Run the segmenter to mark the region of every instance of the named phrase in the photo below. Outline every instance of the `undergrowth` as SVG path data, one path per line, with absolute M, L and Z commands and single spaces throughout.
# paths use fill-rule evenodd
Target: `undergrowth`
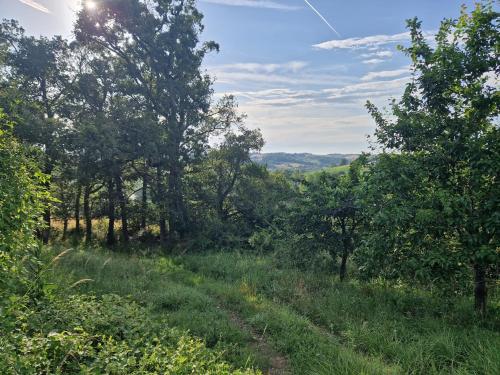
M 190 331 L 191 335 L 201 338 L 207 347 L 223 353 L 223 359 L 238 368 L 255 367 L 267 370 L 270 358 L 254 349 L 250 333 L 231 322 L 230 314 L 236 314 L 269 341 L 276 350 L 288 358 L 290 370 L 296 374 L 495 374 L 500 362 L 500 336 L 498 330 L 498 303 L 493 301 L 492 319 L 480 322 L 468 308 L 470 302 L 459 297 L 442 300 L 418 290 L 390 287 L 377 283 L 366 284 L 352 280 L 343 284 L 325 274 L 314 274 L 291 269 L 277 269 L 270 258 L 230 253 L 203 255 L 187 255 L 177 258 L 124 255 L 93 249 L 72 252 L 51 275 L 52 281 L 68 285 L 82 278 L 93 279 L 72 289 L 72 293 L 101 297 L 110 294 L 125 295 L 140 304 L 151 321 L 165 321 L 169 326 Z

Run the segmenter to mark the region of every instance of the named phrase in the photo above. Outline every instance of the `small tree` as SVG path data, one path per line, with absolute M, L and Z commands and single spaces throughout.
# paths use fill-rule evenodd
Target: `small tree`
M 362 214 L 358 202 L 358 190 L 362 173 L 362 166 L 366 157 L 362 157 L 351 165 L 349 173 L 345 175 L 323 172 L 310 176 L 303 180 L 299 188 L 300 194 L 290 217 L 293 229 L 298 235 L 299 241 L 304 243 L 304 247 L 312 249 L 326 249 L 334 259 L 340 258 L 339 276 L 341 281 L 344 281 L 347 275 L 347 264 L 349 256 L 354 252 L 359 238 L 358 230 L 362 220 Z
M 243 177 L 246 171 L 245 165 L 251 162 L 250 155 L 252 151 L 259 151 L 263 146 L 264 142 L 260 131 L 241 128 L 237 132 L 231 131 L 225 134 L 223 142 L 217 147 L 209 151 L 207 159 L 201 166 L 203 178 L 201 184 L 204 188 L 204 196 L 211 205 L 221 221 L 228 219 L 231 214 L 232 209 L 228 203 L 228 199 L 234 191 L 236 186 Z

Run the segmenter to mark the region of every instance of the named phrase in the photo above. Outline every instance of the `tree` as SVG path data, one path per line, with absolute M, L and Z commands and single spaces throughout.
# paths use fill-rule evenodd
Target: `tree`
M 362 214 L 358 201 L 358 190 L 362 176 L 362 165 L 365 160 L 365 156 L 352 163 L 348 174 L 343 175 L 327 172 L 312 174 L 303 179 L 299 186 L 299 199 L 292 209 L 290 217 L 292 230 L 297 234 L 296 239 L 307 248 L 328 251 L 333 259 L 340 258 L 339 274 L 340 280 L 344 281 L 347 275 L 347 262 L 349 257 L 355 250 L 359 237 L 358 229 L 362 220 Z
M 380 198 L 378 204 L 372 200 L 374 211 L 380 211 L 372 217 L 373 231 L 369 239 L 371 258 L 385 259 L 378 263 L 386 272 L 404 278 L 429 282 L 450 281 L 450 275 L 468 265 L 474 272 L 475 308 L 484 314 L 486 310 L 486 278 L 499 262 L 498 241 L 500 189 L 498 183 L 498 166 L 500 162 L 500 137 L 497 119 L 500 96 L 495 85 L 498 81 L 500 35 L 498 31 L 498 15 L 489 3 L 479 5 L 468 15 L 464 7 L 459 20 L 444 20 L 436 37 L 436 47 L 431 47 L 421 32 L 421 24 L 416 18 L 408 22 L 412 41 L 411 46 L 403 50 L 412 58 L 414 75 L 401 100 L 392 104 L 392 118 L 386 118 L 370 102 L 367 107 L 377 123 L 376 138 L 384 150 L 397 151 L 395 155 L 382 155 L 371 177 L 373 183 L 372 192 Z M 386 238 L 375 230 L 394 228 Z M 401 272 L 401 265 L 407 274 Z
M 219 219 L 223 222 L 229 218 L 234 210 L 228 203 L 228 199 L 234 191 L 236 186 L 247 170 L 245 166 L 251 162 L 250 155 L 252 151 L 258 151 L 263 147 L 264 143 L 262 136 L 259 130 L 250 130 L 240 126 L 237 131 L 228 131 L 224 136 L 223 142 L 217 147 L 210 150 L 205 162 L 200 165 L 201 175 L 200 188 L 203 189 L 202 196 L 207 203 L 212 206 Z
M 64 167 L 57 167 L 53 172 L 51 181 L 52 189 L 52 195 L 56 200 L 54 204 L 54 215 L 59 219 L 63 221 L 63 229 L 62 240 L 66 239 L 68 232 L 68 227 L 69 221 L 72 216 L 77 189 L 75 189 L 75 177 L 73 168 L 68 167 L 72 164 L 67 163 Z
M 192 0 L 148 1 L 133 0 L 104 0 L 99 3 L 99 11 L 84 9 L 80 12 L 76 27 L 77 38 L 83 43 L 107 49 L 122 61 L 133 83 L 130 88 L 131 93 L 141 95 L 162 126 L 163 134 L 159 139 L 162 143 L 155 166 L 157 170 L 157 197 L 168 200 L 158 204 L 165 208 L 161 210 L 160 227 L 164 238 L 165 227 L 163 215 L 168 208 L 169 229 L 172 235 L 184 236 L 188 228 L 188 219 L 183 190 L 183 180 L 185 168 L 193 158 L 199 156 L 199 152 L 207 141 L 212 129 L 206 125 L 215 123 L 206 120 L 210 116 L 211 79 L 201 71 L 201 64 L 206 53 L 217 48 L 216 44 L 211 42 L 199 46 L 199 35 L 203 28 L 201 23 L 202 17 Z M 166 184 L 166 194 L 162 194 Z
M 49 39 L 44 37 L 36 38 L 24 35 L 24 30 L 14 21 L 4 20 L 0 26 L 0 49 L 5 50 L 5 68 L 1 70 L 2 80 L 16 92 L 19 100 L 26 104 L 25 108 L 16 107 L 19 111 L 18 115 L 23 118 L 15 129 L 16 133 L 22 140 L 34 145 L 38 145 L 44 152 L 44 157 L 42 170 L 46 175 L 50 176 L 62 151 L 58 141 L 64 131 L 64 123 L 59 119 L 64 116 L 65 96 L 69 88 L 71 79 L 70 68 L 70 50 L 67 42 L 60 37 Z M 50 234 L 50 222 L 51 216 L 50 207 L 48 204 L 44 216 L 46 225 L 42 236 L 44 243 L 48 242 Z

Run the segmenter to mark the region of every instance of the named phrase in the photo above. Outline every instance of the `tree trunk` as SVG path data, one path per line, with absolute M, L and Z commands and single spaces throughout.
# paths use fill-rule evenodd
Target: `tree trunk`
M 46 201 L 47 205 L 47 206 L 43 214 L 43 219 L 45 226 L 42 231 L 41 233 L 42 239 L 43 244 L 47 244 L 49 243 L 51 228 L 51 210 L 50 203 Z M 48 162 L 44 170 L 44 174 L 45 174 L 50 177 L 52 173 L 53 169 L 52 163 Z M 47 191 L 50 191 L 50 181 L 48 180 L 45 184 Z
M 169 177 L 168 181 L 169 185 L 168 193 L 169 211 L 169 230 L 171 239 L 176 235 L 183 239 L 187 231 L 187 211 L 184 200 L 182 188 L 182 174 L 180 162 L 176 160 L 171 163 L 169 170 Z
M 475 308 L 478 313 L 485 316 L 487 304 L 487 292 L 486 275 L 486 271 L 484 266 L 475 263 L 474 267 L 474 271 L 475 287 L 474 291 L 475 301 Z
M 123 189 L 123 182 L 121 176 L 117 175 L 115 178 L 117 193 L 119 203 L 120 207 L 120 211 L 122 224 L 122 236 L 125 243 L 129 242 L 128 219 L 127 204 L 125 195 Z
M 144 175 L 143 178 L 142 194 L 141 211 L 141 219 L 140 228 L 142 229 L 146 229 L 147 219 L 146 217 L 147 213 L 147 196 L 148 182 L 147 175 Z
M 347 271 L 347 265 L 348 253 L 347 249 L 344 249 L 342 255 L 340 268 L 339 273 L 341 283 L 342 282 L 345 280 Z
M 341 228 L 342 242 L 342 252 L 341 263 L 339 273 L 340 280 L 342 283 L 345 279 L 347 275 L 347 263 L 350 247 L 350 239 L 348 235 L 347 226 L 345 219 L 342 219 L 340 223 Z
M 84 191 L 84 200 L 83 204 L 85 223 L 85 241 L 88 245 L 91 242 L 92 238 L 92 220 L 90 206 L 90 201 L 91 185 L 86 185 Z
M 226 217 L 225 218 L 224 205 L 224 199 L 219 197 L 217 200 L 217 210 L 218 216 L 221 222 L 224 222 Z
M 165 217 L 160 217 L 159 221 L 160 233 L 160 241 L 163 246 L 166 246 L 167 244 L 168 239 L 167 226 Z
M 80 203 L 82 190 L 80 184 L 78 184 L 75 201 L 75 222 L 76 220 L 75 227 L 77 235 L 81 234 L 80 214 Z
M 65 217 L 63 223 L 63 234 L 62 239 L 65 240 L 67 236 L 68 224 L 68 217 Z
M 160 241 L 162 245 L 166 245 L 167 241 L 167 235 L 166 216 L 164 200 L 165 200 L 165 194 L 164 187 L 162 179 L 162 171 L 160 166 L 158 166 L 156 172 L 156 181 L 157 189 L 155 199 L 156 197 L 156 203 L 159 208 L 159 217 L 160 237 Z
M 107 240 L 106 242 L 108 246 L 114 245 L 116 240 L 114 231 L 115 217 L 115 197 L 113 180 L 109 178 L 108 185 L 108 223 Z
M 44 225 L 45 225 L 42 231 L 42 240 L 43 244 L 47 244 L 49 243 L 51 228 L 51 212 L 50 207 L 47 207 L 44 212 L 43 215 Z
M 51 216 L 50 203 L 47 202 L 47 206 L 43 214 L 43 218 L 45 225 L 44 229 L 42 231 L 42 240 L 44 244 L 48 244 L 50 238 L 51 226 Z M 46 114 L 48 119 L 53 119 L 54 115 L 47 96 L 47 83 L 45 77 L 40 82 L 40 87 L 42 95 L 42 99 L 46 110 Z M 48 150 L 51 144 L 47 144 L 46 147 L 47 162 L 43 171 L 44 174 L 50 177 L 53 170 L 53 166 L 49 154 Z M 50 191 L 50 179 L 45 184 L 47 191 Z

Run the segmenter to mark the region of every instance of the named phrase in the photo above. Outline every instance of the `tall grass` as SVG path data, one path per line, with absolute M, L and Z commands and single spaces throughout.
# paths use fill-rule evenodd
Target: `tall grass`
M 203 257 L 193 256 L 181 259 L 184 265 L 195 272 L 236 284 L 245 285 L 256 293 L 287 306 L 308 319 L 316 326 L 339 339 L 343 345 L 361 354 L 381 358 L 384 363 L 400 367 L 404 373 L 415 374 L 465 373 L 474 374 L 497 374 L 500 367 L 499 299 L 495 295 L 490 302 L 492 312 L 487 320 L 479 320 L 472 310 L 472 302 L 466 298 L 437 298 L 419 290 L 406 287 L 395 288 L 379 283 L 364 284 L 355 280 L 345 283 L 338 282 L 336 278 L 321 274 L 315 274 L 286 269 L 276 269 L 270 259 L 235 254 L 215 254 Z
M 470 309 L 470 301 L 462 298 L 450 298 L 444 301 L 415 289 L 389 287 L 380 283 L 363 284 L 354 280 L 341 284 L 335 278 L 325 274 L 314 274 L 291 269 L 277 269 L 269 258 L 229 253 L 184 256 L 177 258 L 135 256 L 107 252 L 96 248 L 73 252 L 64 259 L 51 277 L 67 285 L 84 277 L 94 280 L 71 289 L 73 293 L 117 294 L 131 297 L 147 308 L 150 313 L 166 319 L 172 326 L 190 330 L 192 334 L 204 339 L 209 346 L 224 350 L 226 359 L 238 367 L 256 366 L 265 369 L 269 367 L 270 357 L 256 349 L 249 331 L 235 323 L 230 314 L 235 313 L 257 332 L 267 339 L 275 349 L 288 358 L 290 370 L 296 374 L 496 374 L 500 364 L 500 342 L 498 310 L 495 310 L 489 322 L 478 321 Z M 492 305 L 498 306 L 498 301 L 492 301 Z

